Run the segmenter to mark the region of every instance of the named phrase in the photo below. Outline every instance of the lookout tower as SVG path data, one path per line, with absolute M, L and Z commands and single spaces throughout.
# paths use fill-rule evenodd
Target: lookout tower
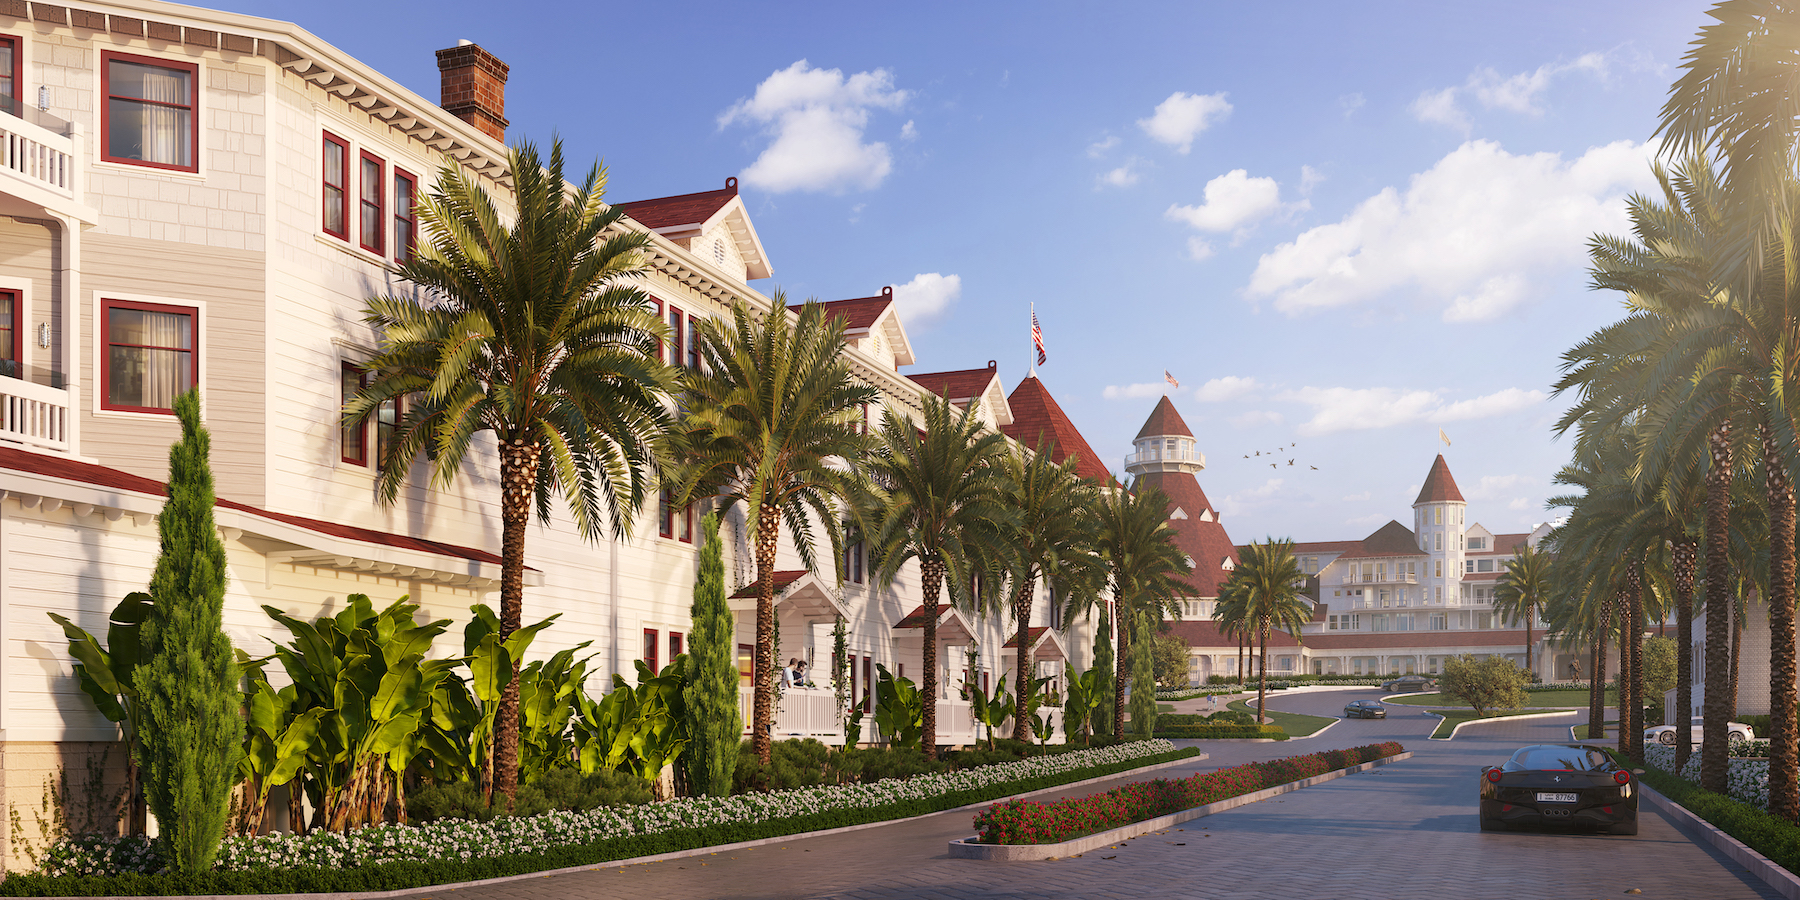
M 1205 458 L 1196 448 L 1196 440 L 1167 396 L 1163 396 L 1134 440 L 1135 452 L 1126 457 L 1125 469 L 1130 475 L 1139 476 L 1155 473 L 1178 473 L 1197 474 L 1205 468 Z

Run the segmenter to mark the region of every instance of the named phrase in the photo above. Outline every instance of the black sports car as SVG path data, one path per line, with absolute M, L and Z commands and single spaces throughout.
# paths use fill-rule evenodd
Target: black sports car
M 1385 708 L 1379 700 L 1353 700 L 1344 707 L 1344 718 L 1386 718 Z
M 1503 765 L 1483 767 L 1480 780 L 1480 826 L 1483 831 L 1501 830 L 1516 825 L 1584 825 L 1615 834 L 1637 835 L 1639 798 L 1631 771 L 1621 767 L 1601 748 L 1578 745 L 1531 745 L 1520 749 Z

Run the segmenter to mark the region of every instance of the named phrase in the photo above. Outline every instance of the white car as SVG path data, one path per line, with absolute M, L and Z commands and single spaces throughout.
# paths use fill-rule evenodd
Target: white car
M 1658 725 L 1645 730 L 1644 738 L 1647 743 L 1653 741 L 1668 745 L 1675 745 L 1677 738 L 1677 725 Z M 1727 722 L 1728 740 L 1733 743 L 1755 739 L 1754 731 L 1750 725 L 1737 722 Z M 1698 745 L 1702 743 L 1703 717 L 1696 716 L 1691 718 L 1691 745 Z

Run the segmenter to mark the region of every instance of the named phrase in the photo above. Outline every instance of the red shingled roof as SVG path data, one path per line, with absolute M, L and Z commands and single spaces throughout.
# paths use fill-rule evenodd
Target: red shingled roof
M 1166 394 L 1160 400 L 1136 437 L 1140 439 L 1150 436 L 1163 435 L 1172 435 L 1193 437 L 1192 433 Z
M 1426 554 L 1419 547 L 1415 533 L 1393 519 L 1387 524 L 1365 538 L 1355 548 L 1342 553 L 1340 559 L 1401 556 L 1417 556 Z
M 616 204 L 632 219 L 652 230 L 703 223 L 738 194 L 736 179 L 731 177 L 724 189 Z
M 1190 647 L 1201 648 L 1237 648 L 1238 638 L 1223 636 L 1214 620 L 1183 620 L 1162 622 L 1166 631 L 1186 640 Z M 1283 631 L 1271 629 L 1268 640 L 1269 648 L 1292 648 L 1299 645 L 1292 636 Z M 1260 645 L 1253 637 L 1251 645 L 1253 652 Z
M 1008 399 L 1014 422 L 1003 428 L 1003 433 L 1036 451 L 1045 443 L 1054 442 L 1053 460 L 1060 464 L 1072 455 L 1078 457 L 1076 468 L 1078 474 L 1105 484 L 1111 481 L 1110 472 L 1036 376 L 1028 376 L 1020 382 Z
M 1524 649 L 1525 631 L 1462 630 L 1458 631 L 1426 631 L 1369 633 L 1365 632 L 1342 632 L 1305 635 L 1308 648 L 1315 650 L 1349 650 L 1410 648 L 1459 650 L 1469 648 L 1484 648 L 1495 647 Z
M 1230 575 L 1223 567 L 1224 560 L 1230 559 L 1234 567 L 1239 561 L 1238 548 L 1234 545 L 1193 474 L 1185 472 L 1152 472 L 1140 476 L 1134 484 L 1137 489 L 1154 488 L 1162 490 L 1170 499 L 1169 513 L 1179 508 L 1187 517 L 1168 521 L 1176 532 L 1176 543 L 1182 552 L 1194 560 L 1194 570 L 1188 581 L 1204 599 L 1217 597 L 1221 586 Z M 1200 513 L 1212 510 L 1211 521 L 1201 521 Z
M 1436 502 L 1466 502 L 1460 493 L 1443 456 L 1438 454 L 1414 505 Z
M 844 327 L 848 333 L 871 328 L 880 316 L 893 302 L 891 288 L 884 288 L 883 294 L 878 296 L 832 301 L 820 303 L 828 317 L 835 316 L 845 319 Z M 802 308 L 803 304 L 792 304 L 788 308 L 796 313 Z
M 457 557 L 497 565 L 502 563 L 501 557 L 486 551 L 329 521 L 266 510 L 219 497 L 215 502 L 216 506 L 303 528 L 320 534 L 445 556 Z M 0 448 L 0 468 L 63 479 L 85 484 L 158 496 L 166 496 L 166 483 L 111 468 L 64 457 L 34 453 L 8 448 Z
M 1351 540 L 1347 541 L 1331 541 L 1296 543 L 1294 547 L 1294 553 L 1316 553 L 1343 552 L 1353 549 L 1359 545 L 1360 541 Z
M 1034 650 L 1044 633 L 1049 630 L 1047 626 L 1034 626 L 1029 629 L 1029 639 Z M 1016 629 L 1008 640 L 1001 649 L 1017 649 L 1018 643 Z
M 997 367 L 992 364 L 984 368 L 908 375 L 910 379 L 933 394 L 952 401 L 978 396 L 997 378 Z
M 808 574 L 808 570 L 796 570 L 778 571 L 773 574 L 772 579 L 777 597 L 796 581 Z M 757 579 L 731 595 L 730 599 L 737 599 L 756 598 L 762 581 Z

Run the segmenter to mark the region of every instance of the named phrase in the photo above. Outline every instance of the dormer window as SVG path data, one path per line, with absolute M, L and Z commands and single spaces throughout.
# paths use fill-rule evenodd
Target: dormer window
M 716 264 L 724 265 L 726 258 L 725 247 L 722 238 L 715 238 L 713 245 L 713 253 Z

